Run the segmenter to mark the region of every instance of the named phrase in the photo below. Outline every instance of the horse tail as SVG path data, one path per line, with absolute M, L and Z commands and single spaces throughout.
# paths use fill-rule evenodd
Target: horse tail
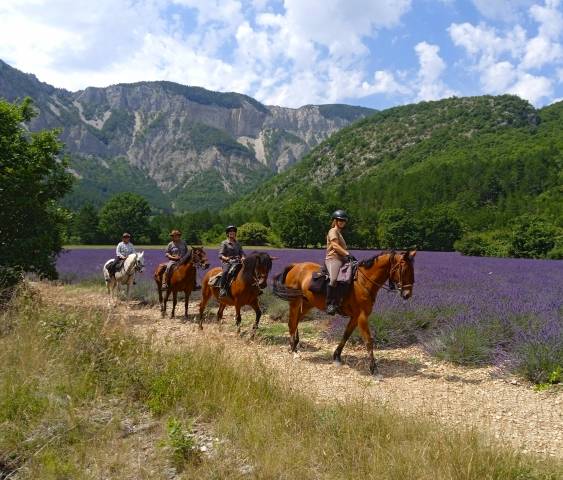
M 296 299 L 302 297 L 302 293 L 301 289 L 297 289 L 285 286 L 285 281 L 288 273 L 296 264 L 291 264 L 286 266 L 283 272 L 274 277 L 273 286 L 273 291 L 274 295 L 283 300 L 287 301 L 291 301 Z

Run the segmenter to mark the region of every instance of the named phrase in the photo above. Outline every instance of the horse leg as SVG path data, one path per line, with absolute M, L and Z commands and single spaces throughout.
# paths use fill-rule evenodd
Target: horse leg
M 184 289 L 185 301 L 185 311 L 184 315 L 186 320 L 188 320 L 188 316 L 189 300 L 191 291 L 187 289 L 185 291 Z
M 299 315 L 302 302 L 300 298 L 298 301 L 294 301 L 290 303 L 289 316 L 288 325 L 289 329 L 290 341 L 290 348 L 291 352 L 297 352 L 297 348 L 299 341 L 298 327 L 299 319 Z
M 217 320 L 219 327 L 221 327 L 223 314 L 226 305 L 222 303 L 220 303 L 217 313 Z
M 159 304 L 161 312 L 162 312 L 163 306 L 163 298 L 161 285 L 158 281 L 154 283 L 158 284 L 157 285 L 158 296 L 159 300 Z
M 237 333 L 240 334 L 241 332 L 241 322 L 242 320 L 240 311 L 241 309 L 241 308 L 238 304 L 235 306 L 236 312 L 236 319 Z
M 175 310 L 177 303 L 177 291 L 173 291 L 173 304 L 170 318 L 175 318 Z
M 166 314 L 167 303 L 170 295 L 170 289 L 167 289 L 165 293 L 163 303 L 161 309 L 161 317 L 164 318 L 165 318 Z
M 258 328 L 260 319 L 262 314 L 257 297 L 251 304 L 251 306 L 254 310 L 256 315 L 255 320 L 255 322 L 253 326 L 251 337 L 251 339 L 254 339 L 256 333 Z
M 203 330 L 203 314 L 207 304 L 212 294 L 211 289 L 209 286 L 207 281 L 204 281 L 202 288 L 201 300 L 199 306 L 199 328 Z
M 126 304 L 127 308 L 130 308 L 129 304 L 130 296 L 130 287 L 131 281 L 129 280 L 126 285 Z
M 347 341 L 355 329 L 357 325 L 357 318 L 351 317 L 346 327 L 342 338 L 340 342 L 335 350 L 333 354 L 333 359 L 336 364 L 341 364 L 341 354 L 344 347 Z
M 365 313 L 361 313 L 358 319 L 358 325 L 363 338 L 365 343 L 368 356 L 369 364 L 369 369 L 371 374 L 377 377 L 378 375 L 378 370 L 376 362 L 374 356 L 374 352 L 373 339 L 370 332 L 369 325 L 368 317 Z

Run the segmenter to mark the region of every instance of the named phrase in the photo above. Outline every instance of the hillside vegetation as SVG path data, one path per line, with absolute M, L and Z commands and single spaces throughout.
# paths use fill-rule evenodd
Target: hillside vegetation
M 391 216 L 410 219 L 414 222 L 426 217 L 435 217 L 438 210 L 460 221 L 460 232 L 508 233 L 515 219 L 525 215 L 537 216 L 554 226 L 563 227 L 561 212 L 563 148 L 563 101 L 539 110 L 517 97 L 505 95 L 447 99 L 398 107 L 379 112 L 336 133 L 313 150 L 299 163 L 273 178 L 233 206 L 228 212 L 244 220 L 257 219 L 276 227 L 276 218 L 286 205 L 304 203 L 328 211 L 336 206 L 347 209 L 352 214 L 355 243 L 364 246 L 378 246 L 385 235 L 383 221 Z

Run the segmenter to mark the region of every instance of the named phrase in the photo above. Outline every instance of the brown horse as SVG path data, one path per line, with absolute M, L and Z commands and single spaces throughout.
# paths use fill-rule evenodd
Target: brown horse
M 217 315 L 217 320 L 220 324 L 222 319 L 223 313 L 226 306 L 235 306 L 237 331 L 240 333 L 241 326 L 241 307 L 247 305 L 251 306 L 254 309 L 256 316 L 252 334 L 253 337 L 258 327 L 260 318 L 262 313 L 258 301 L 258 297 L 263 289 L 267 287 L 267 279 L 272 266 L 272 258 L 268 253 L 262 252 L 252 252 L 243 262 L 242 267 L 231 284 L 230 297 L 219 297 L 219 286 L 210 286 L 210 279 L 221 273 L 222 269 L 218 267 L 210 270 L 205 276 L 202 283 L 202 298 L 199 307 L 199 312 L 200 318 L 199 325 L 202 330 L 203 314 L 207 304 L 213 295 L 219 303 Z
M 174 318 L 178 292 L 183 291 L 185 296 L 185 318 L 188 318 L 189 297 L 195 286 L 196 282 L 196 268 L 199 267 L 205 269 L 209 268 L 209 263 L 205 251 L 200 247 L 194 247 L 191 253 L 184 256 L 178 263 L 170 276 L 170 280 L 163 301 L 162 286 L 162 277 L 165 271 L 166 263 L 162 263 L 155 268 L 154 277 L 158 291 L 162 317 L 164 318 L 166 314 L 166 306 L 171 292 L 173 296 L 173 304 L 170 318 Z
M 389 279 L 395 283 L 403 299 L 408 299 L 412 294 L 414 282 L 414 271 L 413 262 L 416 251 L 407 252 L 385 252 L 360 262 L 358 267 L 357 278 L 342 302 L 340 310 L 343 315 L 350 317 L 341 341 L 334 352 L 333 358 L 336 363 L 341 364 L 341 353 L 349 337 L 358 325 L 365 343 L 368 354 L 370 372 L 375 375 L 378 371 L 373 352 L 373 341 L 369 327 L 368 318 L 372 311 L 378 290 L 383 287 L 385 282 Z M 325 296 L 310 291 L 309 286 L 313 272 L 319 271 L 320 267 L 317 263 L 306 262 L 287 266 L 283 272 L 274 278 L 274 294 L 290 303 L 288 326 L 290 335 L 290 348 L 295 353 L 299 342 L 298 323 L 311 308 L 315 307 L 320 310 L 325 310 L 326 306 Z

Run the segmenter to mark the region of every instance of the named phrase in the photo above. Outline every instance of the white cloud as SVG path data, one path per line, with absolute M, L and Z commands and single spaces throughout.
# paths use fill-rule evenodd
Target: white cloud
M 544 76 L 535 76 L 528 73 L 525 73 L 520 76 L 518 80 L 507 92 L 515 94 L 527 100 L 534 104 L 539 104 L 544 99 L 546 99 L 553 95 L 552 81 Z
M 517 20 L 522 9 L 528 6 L 532 3 L 532 0 L 473 0 L 473 3 L 478 10 L 483 16 L 492 20 L 495 20 L 507 22 L 512 22 Z
M 471 62 L 470 69 L 479 74 L 481 84 L 485 93 L 514 93 L 536 104 L 544 103 L 553 93 L 553 80 L 544 74 L 538 75 L 536 70 L 547 67 L 555 67 L 563 62 L 563 47 L 558 41 L 563 32 L 563 18 L 561 14 L 559 0 L 546 0 L 544 5 L 532 5 L 528 12 L 530 19 L 538 24 L 537 35 L 531 37 L 521 26 L 517 25 L 502 33 L 485 24 L 475 25 L 467 23 L 451 25 L 448 30 L 453 43 L 457 46 L 464 48 Z M 490 8 L 512 8 L 501 2 L 493 3 Z
M 441 79 L 441 77 L 446 68 L 446 64 L 439 55 L 439 46 L 421 42 L 415 46 L 415 51 L 418 57 L 420 67 L 418 75 L 417 90 L 417 99 L 422 100 L 434 100 L 454 95 L 455 93 L 447 87 Z

